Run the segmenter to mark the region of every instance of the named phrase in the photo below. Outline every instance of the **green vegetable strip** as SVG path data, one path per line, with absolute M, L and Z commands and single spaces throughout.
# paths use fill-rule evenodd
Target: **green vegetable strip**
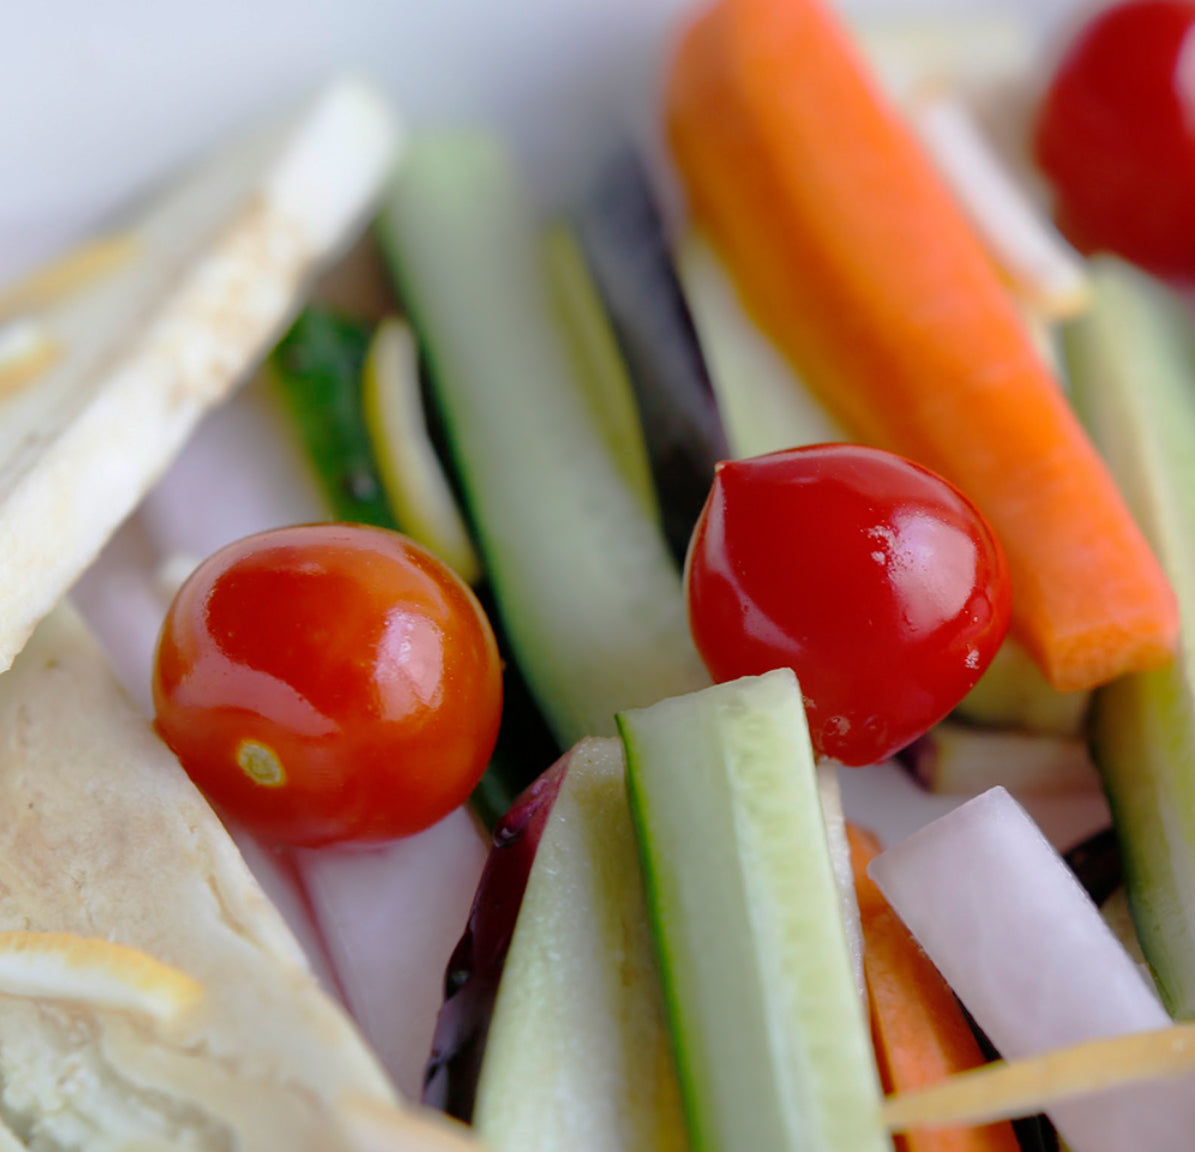
M 1124 678 L 1096 693 L 1092 728 L 1093 752 L 1110 800 L 1124 859 L 1130 903 L 1140 940 L 1168 1008 L 1178 1017 L 1195 1017 L 1195 611 L 1195 370 L 1189 318 L 1171 293 L 1145 275 L 1111 259 L 1093 262 L 1094 301 L 1090 313 L 1066 329 L 1065 344 L 1075 404 L 1178 593 L 1181 623 L 1179 658 L 1163 670 Z
M 311 306 L 301 314 L 273 352 L 268 363 L 271 379 L 292 419 L 334 518 L 394 529 L 395 524 L 379 480 L 377 468 L 365 428 L 361 390 L 362 373 L 372 334 L 369 325 Z
M 273 353 L 268 364 L 272 383 L 291 417 L 336 519 L 398 528 L 383 488 L 366 421 L 362 376 L 372 337 L 371 326 L 319 308 L 310 308 L 301 315 Z M 514 799 L 558 753 L 516 669 L 507 659 L 507 645 L 499 628 L 497 637 L 504 656 L 504 709 L 498 742 L 486 773 L 471 797 L 472 806 L 487 827 L 492 826 Z M 421 429 L 407 429 L 403 436 L 409 444 L 424 435 Z M 485 588 L 477 589 L 489 612 Z
M 657 529 L 624 479 L 593 418 L 548 305 L 539 232 L 514 169 L 500 148 L 486 136 L 464 135 L 417 140 L 409 150 L 380 221 L 380 232 L 417 331 L 428 352 L 438 399 L 502 618 L 516 656 L 559 741 L 567 746 L 586 734 L 612 734 L 614 712 L 708 683 L 688 634 L 679 578 Z
M 825 409 L 745 310 L 730 276 L 709 244 L 698 234 L 690 233 L 681 239 L 676 252 L 676 267 L 692 316 L 733 454 L 740 459 L 800 445 L 846 441 L 852 438 Z
M 481 566 L 449 482 L 432 443 L 424 413 L 415 340 L 407 324 L 396 317 L 387 317 L 378 324 L 364 365 L 362 387 L 362 410 L 368 437 L 379 469 L 379 479 L 399 528 L 442 560 L 468 584 L 477 584 L 481 578 Z
M 550 226 L 544 237 L 544 260 L 554 314 L 567 343 L 577 377 L 584 390 L 593 419 L 623 477 L 649 517 L 658 523 L 659 513 L 649 460 L 632 386 L 616 338 L 579 245 L 568 224 Z
M 690 1136 L 695 1152 L 767 1149 L 771 1152 L 875 1152 L 891 1148 L 880 1118 L 880 1090 L 864 1008 L 853 979 L 799 687 L 790 670 L 721 685 L 618 717 L 628 761 L 628 786 L 666 994 Z

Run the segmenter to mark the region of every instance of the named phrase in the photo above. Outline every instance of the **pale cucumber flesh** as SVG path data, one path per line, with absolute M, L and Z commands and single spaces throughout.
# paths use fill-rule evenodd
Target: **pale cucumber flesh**
M 879 1118 L 880 1092 L 865 1013 L 855 985 L 839 905 L 799 687 L 791 671 L 781 670 L 662 702 L 618 717 L 628 760 L 628 783 L 692 1145 L 706 1152 L 757 1149 L 791 1152 L 867 1152 L 891 1147 Z
M 626 802 L 622 749 L 616 740 L 585 740 L 569 754 L 568 769 L 540 840 L 505 964 L 487 1041 L 473 1118 L 480 1139 L 494 1152 L 685 1152 L 687 1145 L 653 955 L 637 855 Z

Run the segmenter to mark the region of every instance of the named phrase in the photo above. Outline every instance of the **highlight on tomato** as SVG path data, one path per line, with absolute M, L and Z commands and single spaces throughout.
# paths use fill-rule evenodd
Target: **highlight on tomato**
M 233 543 L 200 565 L 179 591 L 167 615 L 158 645 L 153 683 L 157 730 L 212 804 L 270 840 L 307 846 L 342 841 L 378 841 L 415 833 L 433 824 L 466 800 L 486 766 L 496 740 L 502 704 L 501 666 L 491 626 L 471 590 L 434 555 L 398 533 L 360 525 L 322 524 L 277 529 Z
M 963 495 L 934 473 L 897 455 L 856 445 L 833 444 L 799 448 L 721 464 L 692 539 L 686 565 L 686 593 L 691 630 L 699 652 L 714 679 L 721 682 L 783 666 L 792 667 L 801 684 L 813 745 L 818 755 L 858 767 L 879 761 L 911 743 L 947 714 L 977 681 L 1006 635 L 1010 611 L 1009 577 L 1001 546 L 983 517 Z

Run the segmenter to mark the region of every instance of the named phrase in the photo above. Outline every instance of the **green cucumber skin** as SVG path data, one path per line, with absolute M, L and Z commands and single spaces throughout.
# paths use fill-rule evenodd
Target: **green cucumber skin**
M 695 1152 L 730 1152 L 744 1147 L 793 1152 L 877 1152 L 891 1147 L 880 1118 L 880 1091 L 866 1015 L 856 987 L 842 921 L 799 689 L 791 672 L 784 670 L 715 687 L 618 717 L 628 765 L 628 796 L 642 864 L 691 1142 Z
M 381 237 L 417 331 L 429 355 L 437 397 L 503 622 L 517 658 L 561 746 L 568 747 L 584 736 L 614 734 L 614 712 L 709 683 L 688 633 L 679 577 L 658 530 L 639 504 L 590 418 L 561 336 L 552 321 L 543 274 L 540 234 L 512 164 L 496 144 L 482 135 L 426 138 L 411 144 L 379 223 Z
M 1195 731 L 1190 712 L 1192 687 L 1186 675 L 1169 669 L 1125 678 L 1097 692 L 1092 734 L 1094 756 L 1102 777 L 1120 840 L 1127 892 L 1137 934 L 1166 1008 L 1175 1019 L 1195 1019 Z
M 372 333 L 371 326 L 316 306 L 303 311 L 272 353 L 269 364 L 273 384 L 296 428 L 334 518 L 392 529 L 396 527 L 382 486 L 366 429 L 361 400 L 361 379 Z
M 1168 1010 L 1182 1018 L 1195 1018 L 1195 683 L 1192 676 L 1195 658 L 1195 367 L 1189 318 L 1167 290 L 1146 276 L 1112 259 L 1093 260 L 1093 309 L 1063 332 L 1075 405 L 1177 591 L 1181 620 L 1179 657 L 1163 669 L 1122 679 L 1096 692 L 1091 723 L 1092 752 L 1110 801 L 1124 859 L 1129 900 L 1141 942 Z

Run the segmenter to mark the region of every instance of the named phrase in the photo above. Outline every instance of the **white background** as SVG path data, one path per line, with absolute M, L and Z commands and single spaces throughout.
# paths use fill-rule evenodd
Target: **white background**
M 220 137 L 292 100 L 338 69 L 362 72 L 385 86 L 412 125 L 481 119 L 510 134 L 542 194 L 557 197 L 579 179 L 599 137 L 632 112 L 649 109 L 652 77 L 676 17 L 692 0 L 0 0 L 0 280 L 95 224 L 137 190 Z M 987 0 L 1042 19 L 1068 6 L 1068 0 Z M 924 0 L 853 0 L 850 8 L 892 12 L 928 8 Z M 955 13 L 983 0 L 928 0 L 939 11 Z

